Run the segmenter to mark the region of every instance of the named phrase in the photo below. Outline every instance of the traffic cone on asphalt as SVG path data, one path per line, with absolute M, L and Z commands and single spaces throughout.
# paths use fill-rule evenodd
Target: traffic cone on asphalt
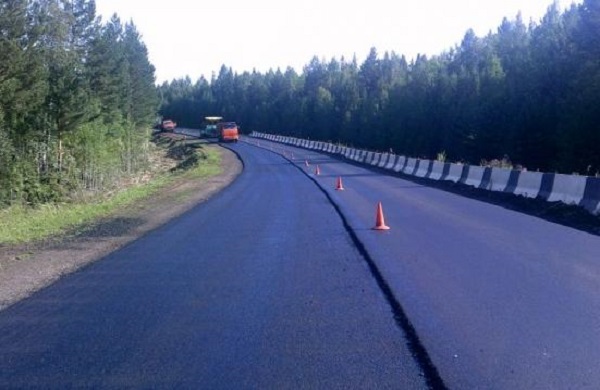
M 383 214 L 382 204 L 383 203 L 379 202 L 377 208 L 376 221 L 376 225 L 372 228 L 375 230 L 389 230 L 390 228 L 389 226 L 385 225 L 384 215 Z
M 344 190 L 344 187 L 343 186 L 341 177 L 338 177 L 336 184 L 336 188 L 334 189 L 339 190 Z
M 320 175 L 320 169 L 318 165 L 317 164 L 315 171 L 315 175 Z

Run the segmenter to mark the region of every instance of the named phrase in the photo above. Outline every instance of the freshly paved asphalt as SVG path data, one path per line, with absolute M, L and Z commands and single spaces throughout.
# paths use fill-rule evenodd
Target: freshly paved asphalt
M 283 153 L 328 193 L 384 278 L 415 329 L 419 339 L 447 387 L 457 389 L 598 389 L 600 380 L 600 237 L 492 205 L 421 185 L 392 175 L 386 175 L 330 157 L 326 154 L 250 139 L 251 143 Z M 392 230 L 375 234 L 369 229 L 375 224 L 376 203 L 382 201 L 386 222 Z M 336 177 L 342 177 L 346 191 L 334 191 Z M 314 174 L 317 163 L 321 172 L 320 177 Z
M 232 147 L 244 158 L 245 172 L 227 189 L 196 208 L 120 250 L 0 312 L 0 388 L 245 388 L 320 388 L 411 389 L 427 387 L 420 366 L 413 357 L 393 311 L 330 201 L 302 171 L 273 152 L 241 143 Z M 424 295 L 432 319 L 426 329 L 434 329 L 441 316 L 432 309 L 447 313 L 448 307 L 432 308 L 438 288 L 429 294 L 425 280 L 407 281 L 407 288 Z M 449 334 L 458 354 L 461 340 Z M 390 237 L 380 236 L 381 244 L 386 245 Z M 436 269 L 430 276 L 444 278 Z

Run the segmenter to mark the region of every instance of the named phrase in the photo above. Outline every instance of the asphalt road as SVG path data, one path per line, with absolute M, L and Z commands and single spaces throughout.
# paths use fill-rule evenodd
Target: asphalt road
M 285 155 L 326 191 L 380 272 L 415 329 L 419 339 L 448 388 L 461 389 L 597 389 L 600 381 L 600 237 L 490 204 L 466 198 L 352 164 L 318 153 L 251 138 L 249 142 Z M 384 215 L 391 230 L 374 234 L 370 229 L 375 223 L 375 208 L 378 201 L 383 203 Z M 346 191 L 334 191 L 336 177 L 342 178 Z M 321 175 L 314 175 L 318 164 Z
M 303 172 L 287 160 L 267 150 L 242 143 L 230 146 L 242 156 L 246 170 L 229 188 L 185 214 L 109 256 L 63 279 L 0 313 L 0 388 L 244 388 L 321 388 L 410 389 L 427 387 L 420 360 L 414 358 L 396 314 L 328 198 Z

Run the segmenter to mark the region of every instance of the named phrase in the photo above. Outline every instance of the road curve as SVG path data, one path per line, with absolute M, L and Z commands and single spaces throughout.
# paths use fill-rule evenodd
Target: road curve
M 445 384 L 453 389 L 596 389 L 600 381 L 600 241 L 599 237 L 490 204 L 466 198 L 342 161 L 324 154 L 265 141 L 248 139 L 250 143 L 284 154 L 326 191 L 374 262 L 413 325 L 420 340 Z M 370 228 L 375 224 L 375 208 L 378 201 L 383 203 L 384 214 L 391 231 L 374 233 Z M 342 177 L 345 191 L 335 191 L 335 180 Z M 315 165 L 320 167 L 320 176 L 315 175 Z
M 250 388 L 426 388 L 425 380 L 407 345 L 404 333 L 398 326 L 389 305 L 329 200 L 299 169 L 272 152 L 241 143 L 231 147 L 242 156 L 246 169 L 230 187 L 196 208 L 116 252 L 0 312 L 0 388 Z

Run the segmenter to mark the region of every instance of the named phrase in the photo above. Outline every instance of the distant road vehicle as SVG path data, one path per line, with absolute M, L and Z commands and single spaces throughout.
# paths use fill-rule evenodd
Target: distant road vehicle
M 218 124 L 219 134 L 219 138 L 221 142 L 238 142 L 239 136 L 239 132 L 237 124 L 234 122 L 222 122 Z
M 161 124 L 161 129 L 166 132 L 174 132 L 176 125 L 177 125 L 176 122 L 175 122 L 171 120 L 163 120 Z
M 200 136 L 204 138 L 215 138 L 219 136 L 218 124 L 223 118 L 219 116 L 206 116 L 205 119 L 205 127 L 200 131 Z

